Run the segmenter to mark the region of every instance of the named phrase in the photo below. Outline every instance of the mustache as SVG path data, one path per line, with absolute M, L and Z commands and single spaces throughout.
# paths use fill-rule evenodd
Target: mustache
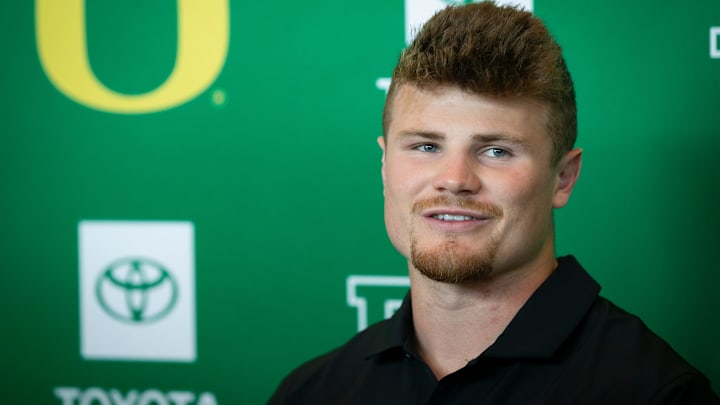
M 413 204 L 412 211 L 413 214 L 417 214 L 425 210 L 437 207 L 451 207 L 453 206 L 465 209 L 481 212 L 495 218 L 501 218 L 504 214 L 502 208 L 489 202 L 475 201 L 469 198 L 450 196 L 446 196 L 437 196 L 424 199 L 418 201 Z

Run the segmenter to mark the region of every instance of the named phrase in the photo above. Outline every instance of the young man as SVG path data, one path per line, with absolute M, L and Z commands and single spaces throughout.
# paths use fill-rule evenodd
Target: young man
M 638 319 L 598 296 L 599 286 L 572 257 L 554 258 L 553 209 L 566 205 L 580 172 L 582 150 L 574 148 L 577 129 L 574 88 L 559 48 L 543 24 L 529 13 L 486 2 L 445 9 L 429 20 L 403 55 L 395 69 L 384 112 L 384 135 L 378 141 L 383 153 L 382 177 L 384 186 L 386 227 L 393 245 L 407 258 L 412 289 L 395 316 L 364 331 L 343 346 L 300 367 L 283 382 L 269 403 L 328 404 L 424 404 L 428 403 L 547 404 L 593 403 L 612 404 L 664 403 L 693 404 L 719 403 L 707 379 L 683 360 Z

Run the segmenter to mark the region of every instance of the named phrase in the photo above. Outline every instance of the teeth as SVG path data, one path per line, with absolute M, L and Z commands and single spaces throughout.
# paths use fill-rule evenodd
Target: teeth
M 433 215 L 433 218 L 445 221 L 469 221 L 474 219 L 473 217 L 460 215 L 440 214 L 435 214 L 437 215 Z

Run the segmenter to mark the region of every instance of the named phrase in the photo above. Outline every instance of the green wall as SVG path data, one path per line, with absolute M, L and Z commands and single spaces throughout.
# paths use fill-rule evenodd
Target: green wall
M 362 2 L 230 1 L 229 12 L 204 16 L 211 25 L 199 30 L 201 42 L 229 20 L 227 52 L 217 76 L 193 65 L 212 58 L 202 53 L 189 57 L 191 74 L 204 75 L 209 83 L 175 105 L 150 112 L 128 113 L 92 105 L 98 97 L 80 103 L 54 85 L 40 59 L 35 12 L 53 0 L 0 2 L 0 218 L 0 331 L 1 402 L 16 404 L 102 403 L 113 395 L 148 403 L 223 403 L 264 403 L 283 376 L 300 363 L 341 343 L 357 331 L 358 310 L 347 304 L 346 279 L 352 275 L 405 276 L 406 265 L 387 240 L 383 224 L 379 150 L 376 144 L 385 92 L 376 87 L 376 79 L 389 76 L 405 41 L 403 1 L 371 0 Z M 712 380 L 716 391 L 720 391 L 720 268 L 717 261 L 720 160 L 720 57 L 713 57 L 711 28 L 720 26 L 720 2 L 706 0 L 689 3 L 643 0 L 622 2 L 534 0 L 534 12 L 545 20 L 563 47 L 578 92 L 579 144 L 585 150 L 582 176 L 569 206 L 557 212 L 558 254 L 574 253 L 603 287 L 603 294 L 637 315 Z M 162 221 L 191 223 L 193 232 L 195 286 L 180 291 L 194 296 L 196 358 L 172 361 L 87 358 L 81 354 L 81 266 L 80 221 Z M 177 13 L 183 8 L 199 15 L 221 1 L 126 0 L 113 2 L 86 0 L 87 53 L 92 71 L 100 83 L 123 97 L 147 98 L 174 70 L 179 45 Z M 383 317 L 378 301 L 402 295 L 403 287 L 367 288 L 369 322 Z M 183 79 L 177 88 L 178 95 L 193 86 Z M 73 86 L 80 78 L 64 77 Z

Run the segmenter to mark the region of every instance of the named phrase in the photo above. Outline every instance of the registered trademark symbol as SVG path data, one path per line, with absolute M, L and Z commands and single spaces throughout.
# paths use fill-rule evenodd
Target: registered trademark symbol
M 227 97 L 225 91 L 222 89 L 216 89 L 212 92 L 211 97 L 211 101 L 214 106 L 218 108 L 220 108 L 224 107 L 227 102 Z

